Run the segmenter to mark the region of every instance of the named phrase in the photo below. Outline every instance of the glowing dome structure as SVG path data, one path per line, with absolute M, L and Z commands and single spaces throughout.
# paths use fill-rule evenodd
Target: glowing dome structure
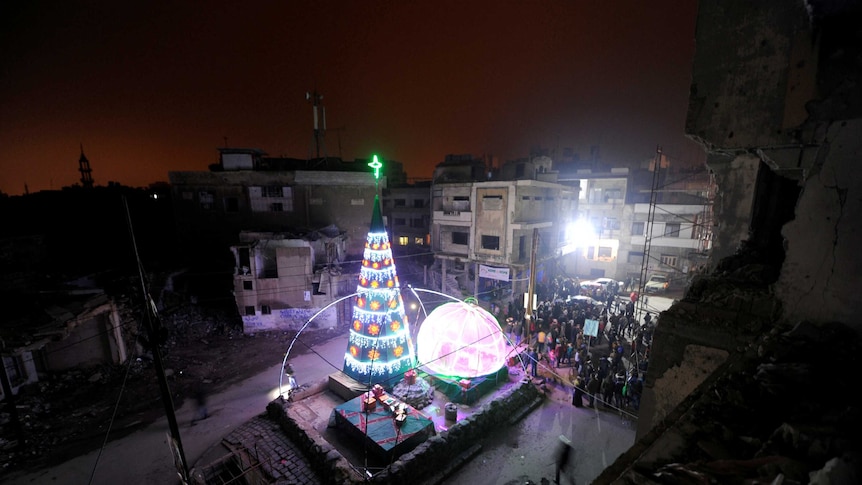
M 461 301 L 444 304 L 432 311 L 426 318 L 418 332 L 417 339 L 417 354 L 420 365 L 426 372 L 436 375 L 449 377 L 470 378 L 488 375 L 498 371 L 505 363 L 506 356 L 508 351 L 504 335 L 495 317 L 482 308 L 474 304 Z

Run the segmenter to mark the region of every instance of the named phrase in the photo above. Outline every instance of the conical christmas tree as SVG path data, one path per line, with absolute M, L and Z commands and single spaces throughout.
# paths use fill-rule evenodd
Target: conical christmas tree
M 402 299 L 395 265 L 389 240 L 380 210 L 379 198 L 375 197 L 372 219 L 365 246 L 347 350 L 344 363 L 343 372 L 359 382 L 372 387 L 375 383 L 389 389 L 402 379 L 404 373 L 415 367 L 415 354 Z

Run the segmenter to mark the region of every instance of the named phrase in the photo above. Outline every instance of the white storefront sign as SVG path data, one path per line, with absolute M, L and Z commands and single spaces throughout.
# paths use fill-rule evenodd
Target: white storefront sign
M 479 268 L 479 276 L 485 278 L 503 281 L 509 281 L 509 268 L 502 268 L 480 265 Z

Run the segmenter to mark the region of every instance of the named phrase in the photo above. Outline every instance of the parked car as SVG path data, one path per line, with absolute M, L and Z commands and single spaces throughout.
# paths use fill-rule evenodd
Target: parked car
M 650 293 L 663 293 L 667 291 L 669 287 L 669 280 L 667 276 L 663 275 L 652 275 L 647 282 L 644 288 L 644 291 L 649 294 Z
M 604 289 L 603 285 L 592 280 L 589 280 L 580 282 L 579 286 L 581 290 L 591 291 L 597 289 Z
M 611 288 L 612 285 L 616 285 L 616 281 L 611 278 L 607 278 L 603 277 L 604 278 L 598 278 L 594 280 L 593 281 L 603 286 L 606 290 L 610 288 Z
M 599 307 L 604 306 L 604 303 L 603 303 L 588 296 L 582 295 L 575 295 L 577 296 L 572 296 L 567 299 L 567 303 L 575 302 L 576 303 L 582 303 L 587 305 Z

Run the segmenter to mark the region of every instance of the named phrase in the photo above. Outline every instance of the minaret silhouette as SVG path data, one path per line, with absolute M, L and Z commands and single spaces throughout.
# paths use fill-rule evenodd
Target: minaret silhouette
M 79 160 L 79 170 L 81 174 L 81 178 L 80 180 L 83 187 L 88 188 L 92 188 L 94 184 L 91 173 L 92 171 L 90 167 L 89 161 L 85 156 L 82 144 L 81 145 L 81 152 Z

